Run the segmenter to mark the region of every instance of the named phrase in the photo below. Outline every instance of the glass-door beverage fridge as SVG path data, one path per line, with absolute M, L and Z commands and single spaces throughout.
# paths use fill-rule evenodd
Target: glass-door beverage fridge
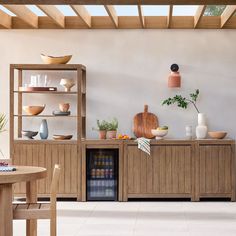
M 118 149 L 87 149 L 86 154 L 86 162 L 87 192 L 87 201 L 98 200 L 112 201 L 116 201 L 118 196 L 118 159 L 119 153 Z

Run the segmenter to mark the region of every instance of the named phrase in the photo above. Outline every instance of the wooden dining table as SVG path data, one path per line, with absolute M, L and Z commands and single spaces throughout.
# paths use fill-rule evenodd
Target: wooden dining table
M 0 172 L 0 236 L 13 236 L 13 203 L 12 205 L 13 197 L 13 183 L 26 182 L 26 203 L 37 203 L 37 180 L 46 177 L 47 173 L 46 169 L 41 167 L 25 166 L 13 166 L 17 169 L 15 171 L 7 172 Z M 37 220 L 26 220 L 26 236 L 37 236 Z

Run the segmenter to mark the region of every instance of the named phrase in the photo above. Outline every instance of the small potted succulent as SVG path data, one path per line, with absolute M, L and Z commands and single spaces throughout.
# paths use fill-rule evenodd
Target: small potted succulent
M 118 126 L 118 120 L 115 118 L 114 118 L 109 122 L 107 124 L 107 137 L 108 139 L 112 139 L 116 138 Z
M 97 120 L 97 129 L 93 128 L 93 130 L 97 130 L 99 133 L 99 138 L 102 139 L 106 139 L 107 130 L 108 126 L 108 124 L 105 120 L 99 121 L 101 120 Z

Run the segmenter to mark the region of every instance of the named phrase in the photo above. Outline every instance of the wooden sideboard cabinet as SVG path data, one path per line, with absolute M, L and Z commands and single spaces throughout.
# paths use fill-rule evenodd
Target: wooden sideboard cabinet
M 197 142 L 196 169 L 196 200 L 204 197 L 208 197 L 212 198 L 217 197 L 226 197 L 231 198 L 232 201 L 235 201 L 235 144 L 233 140 L 203 140 Z
M 15 141 L 12 161 L 14 165 L 40 166 L 47 168 L 47 178 L 38 181 L 38 192 L 40 197 L 49 197 L 50 191 L 50 186 L 52 178 L 53 170 L 55 164 L 61 164 L 61 171 L 59 185 L 58 197 L 72 197 L 79 198 L 80 192 L 78 186 L 78 170 L 80 167 L 80 162 L 78 152 L 78 146 L 76 140 L 73 144 L 64 142 L 52 141 L 48 145 L 47 141 L 40 141 L 31 141 L 27 143 L 27 141 Z M 25 183 L 21 183 L 15 185 L 14 193 L 18 196 L 25 195 Z
M 194 201 L 194 145 L 192 141 L 151 141 L 151 155 L 149 156 L 137 148 L 137 143 L 130 141 L 125 146 L 124 150 L 125 154 L 124 159 L 124 192 L 123 199 L 125 202 L 129 198 L 154 198 L 163 197 L 161 198 L 177 197 L 190 198 Z

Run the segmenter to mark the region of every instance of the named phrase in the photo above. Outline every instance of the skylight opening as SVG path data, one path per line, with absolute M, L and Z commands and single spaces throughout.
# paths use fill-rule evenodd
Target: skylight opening
M 66 5 L 56 5 L 56 8 L 65 16 L 77 16 L 76 14 L 70 6 Z
M 193 16 L 195 15 L 197 10 L 199 6 L 197 5 L 184 5 L 180 6 L 173 6 L 173 16 Z
M 147 5 L 143 6 L 142 7 L 143 11 L 143 15 L 146 16 L 167 16 L 169 11 L 169 6 L 165 5 L 161 6 L 151 5 L 145 6 Z
M 85 5 L 85 7 L 91 16 L 108 16 L 108 14 L 106 10 L 103 6 L 95 5 Z
M 0 10 L 1 10 L 7 14 L 11 16 L 16 16 L 16 15 L 3 6 L 1 4 L 0 6 Z
M 138 16 L 138 8 L 137 6 L 125 5 L 124 6 L 120 5 L 115 5 L 114 7 L 118 16 Z
M 27 8 L 32 11 L 35 15 L 40 16 L 46 16 L 46 14 L 36 6 L 34 5 L 26 5 Z
M 206 8 L 205 13 L 204 11 L 204 16 L 220 16 L 222 14 L 226 7 L 226 5 L 208 5 Z

